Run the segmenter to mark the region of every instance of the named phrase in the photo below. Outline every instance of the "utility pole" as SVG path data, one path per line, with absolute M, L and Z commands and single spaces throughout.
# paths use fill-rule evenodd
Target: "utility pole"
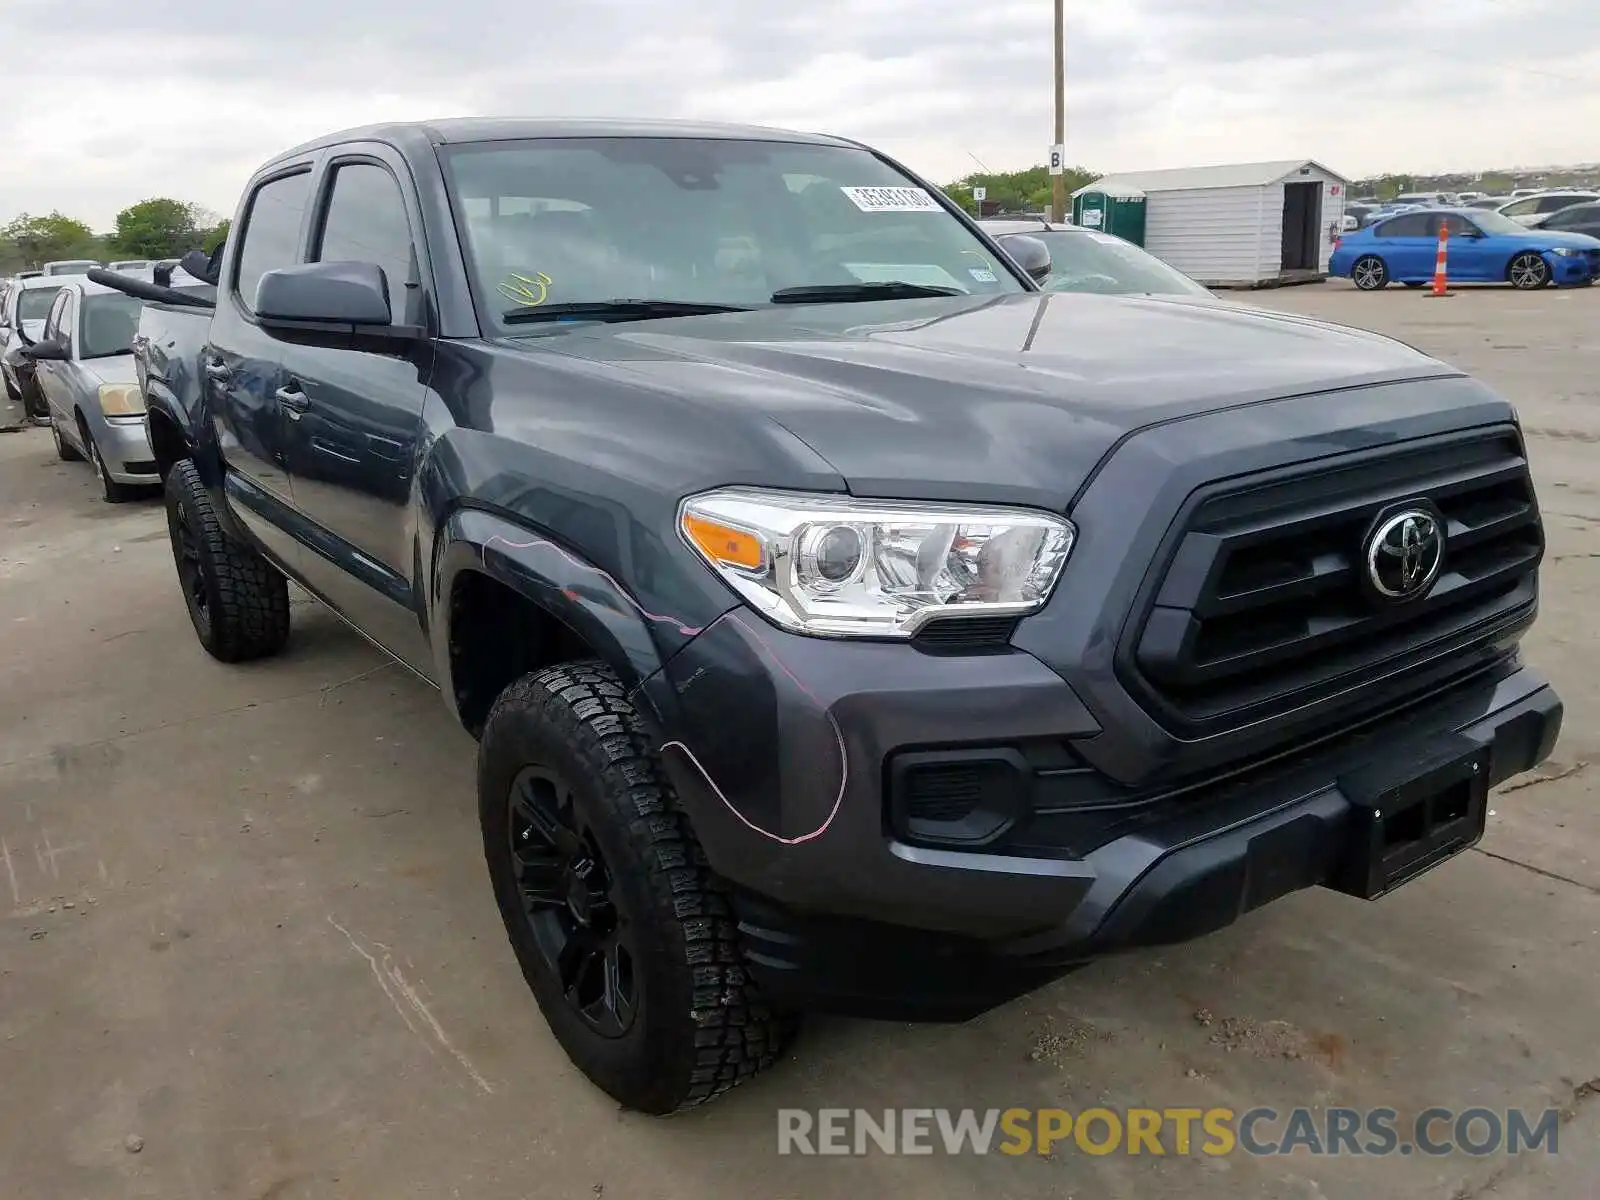
M 1063 147 L 1065 140 L 1065 73 L 1064 50 L 1064 0 L 1054 0 L 1054 72 L 1055 104 L 1054 145 Z M 1052 221 L 1058 223 L 1065 221 L 1066 193 L 1064 173 L 1052 174 Z M 1064 160 L 1060 165 L 1063 172 L 1065 165 Z

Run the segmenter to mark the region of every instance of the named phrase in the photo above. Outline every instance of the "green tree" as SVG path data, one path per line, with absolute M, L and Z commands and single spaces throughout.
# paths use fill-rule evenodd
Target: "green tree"
M 213 253 L 225 240 L 228 235 L 231 225 L 231 218 L 224 218 L 218 222 L 204 235 L 201 245 L 207 254 Z
M 128 256 L 155 259 L 173 257 L 200 246 L 204 234 L 197 224 L 197 207 L 164 196 L 141 201 L 118 213 L 112 243 L 117 252 Z
M 97 256 L 100 249 L 98 240 L 89 225 L 53 210 L 49 215 L 37 216 L 23 213 L 0 229 L 0 243 L 4 244 L 0 254 L 34 267 L 50 260 Z
M 1040 165 L 1016 172 L 982 173 L 971 174 L 947 186 L 946 193 L 971 214 L 978 214 L 972 191 L 974 187 L 985 187 L 984 211 L 990 213 L 999 211 L 1012 212 L 1024 211 L 1049 212 L 1052 196 L 1052 182 L 1046 166 Z M 1097 173 L 1082 167 L 1070 167 L 1064 172 L 1067 195 L 1100 177 Z

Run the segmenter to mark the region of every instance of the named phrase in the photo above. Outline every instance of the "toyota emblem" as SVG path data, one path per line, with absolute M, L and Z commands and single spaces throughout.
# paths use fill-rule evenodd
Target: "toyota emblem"
M 1368 581 L 1379 596 L 1389 601 L 1398 602 L 1419 598 L 1433 585 L 1443 564 L 1445 537 L 1439 519 L 1432 513 L 1419 508 L 1412 508 L 1397 513 L 1381 521 L 1369 536 L 1366 549 L 1366 566 Z

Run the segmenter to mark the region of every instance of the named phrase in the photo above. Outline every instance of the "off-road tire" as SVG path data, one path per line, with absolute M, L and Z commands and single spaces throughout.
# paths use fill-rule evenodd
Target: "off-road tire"
M 587 1078 L 627 1108 L 661 1116 L 709 1101 L 773 1063 L 783 1054 L 798 1025 L 797 1018 L 766 1003 L 747 973 L 728 896 L 708 865 L 705 855 L 654 754 L 623 684 L 609 666 L 589 660 L 560 664 L 526 675 L 505 689 L 493 706 L 481 737 L 478 776 L 480 815 L 487 864 L 498 905 L 523 973 L 559 1043 Z M 566 999 L 560 980 L 539 948 L 525 914 L 512 858 L 509 796 L 522 770 L 536 764 L 564 777 L 604 857 L 635 950 L 634 975 L 640 986 L 635 1019 L 622 1037 L 601 1037 Z
M 290 608 L 286 578 L 255 549 L 231 539 L 223 529 L 207 491 L 191 459 L 173 465 L 164 483 L 169 535 L 187 607 L 198 638 L 211 657 L 231 664 L 272 656 L 282 649 L 290 634 Z M 199 604 L 186 579 L 182 529 L 186 527 L 192 536 L 198 573 L 196 586 L 203 592 L 204 604 Z

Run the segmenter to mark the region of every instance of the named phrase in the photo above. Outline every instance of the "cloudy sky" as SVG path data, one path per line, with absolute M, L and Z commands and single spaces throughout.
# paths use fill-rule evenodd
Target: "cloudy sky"
M 170 195 L 231 214 L 241 183 L 264 157 L 315 134 L 376 120 L 474 114 L 688 116 L 803 127 L 864 138 L 943 182 L 984 165 L 1004 171 L 1043 161 L 1052 126 L 1051 0 L 570 0 L 285 0 L 247 4 L 237 0 L 4 0 L 7 34 L 0 113 L 0 219 L 57 208 L 105 230 L 120 207 L 152 195 Z M 1580 0 L 1068 0 L 1068 159 L 1104 171 L 1311 156 L 1351 176 L 1392 169 L 1450 169 L 1600 160 L 1600 3 Z

